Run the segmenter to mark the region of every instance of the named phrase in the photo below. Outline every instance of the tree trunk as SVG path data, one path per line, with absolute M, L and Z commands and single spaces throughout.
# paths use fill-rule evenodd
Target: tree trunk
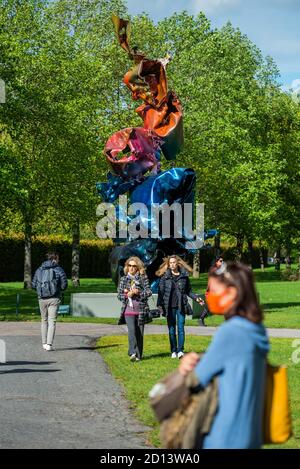
M 242 257 L 242 253 L 244 240 L 244 235 L 240 233 L 239 233 L 236 238 L 237 239 L 236 250 L 236 256 L 235 260 L 240 262 Z
M 24 289 L 31 289 L 32 277 L 32 225 L 29 221 L 25 221 L 25 230 L 24 234 L 25 234 L 24 256 Z
M 287 250 L 285 259 L 286 269 L 290 271 L 291 269 L 291 265 L 290 250 Z
M 215 251 L 215 257 L 219 256 L 220 254 L 221 256 L 221 250 L 220 245 L 221 243 L 220 234 L 219 234 L 215 236 L 215 241 L 214 245 Z
M 193 261 L 193 277 L 195 278 L 199 278 L 200 276 L 200 250 L 199 250 L 194 254 Z
M 281 251 L 281 247 L 278 247 L 275 254 L 275 270 L 280 271 L 280 265 Z
M 263 272 L 265 267 L 264 262 L 263 253 L 262 248 L 261 241 L 259 241 L 259 249 L 260 265 L 261 269 Z
M 248 242 L 248 248 L 249 264 L 252 268 L 253 266 L 253 241 L 252 239 L 248 239 L 247 244 Z
M 80 267 L 80 228 L 79 219 L 75 221 L 72 227 L 72 283 L 74 287 L 79 287 L 80 285 L 79 273 Z

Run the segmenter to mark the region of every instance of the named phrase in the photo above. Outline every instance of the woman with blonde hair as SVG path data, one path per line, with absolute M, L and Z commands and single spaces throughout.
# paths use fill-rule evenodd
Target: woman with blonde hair
M 184 327 L 186 314 L 192 314 L 191 308 L 188 302 L 187 296 L 197 301 L 201 304 L 204 304 L 203 300 L 192 292 L 188 274 L 192 272 L 192 268 L 177 255 L 172 255 L 164 259 L 163 263 L 157 271 L 156 276 L 161 277 L 159 285 L 157 307 L 161 309 L 165 317 L 166 315 L 169 331 L 169 338 L 172 358 L 181 358 L 184 354 L 184 346 L 185 336 Z M 178 344 L 176 334 L 176 321 L 178 330 Z
M 144 265 L 142 261 L 137 257 L 134 256 L 127 259 L 124 269 L 125 276 L 121 277 L 118 288 L 118 298 L 122 303 L 122 310 L 120 320 L 124 319 L 128 328 L 128 336 L 129 348 L 128 353 L 132 362 L 141 360 L 143 352 L 144 316 L 149 310 L 149 308 L 147 300 L 152 294 Z

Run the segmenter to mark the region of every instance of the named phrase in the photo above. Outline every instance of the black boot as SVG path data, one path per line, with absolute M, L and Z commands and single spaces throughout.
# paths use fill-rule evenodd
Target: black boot
M 207 327 L 207 326 L 204 322 L 204 318 L 200 317 L 199 322 L 199 326 Z
M 204 320 L 208 315 L 208 311 L 206 306 L 205 306 L 200 316 L 199 321 L 199 325 L 205 327 L 206 327 L 206 325 L 204 321 Z

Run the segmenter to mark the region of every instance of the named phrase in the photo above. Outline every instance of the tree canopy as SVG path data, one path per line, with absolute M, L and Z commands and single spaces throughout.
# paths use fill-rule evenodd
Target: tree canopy
M 58 229 L 72 233 L 80 226 L 96 226 L 96 181 L 105 181 L 108 169 L 103 153 L 104 142 L 114 132 L 124 127 L 141 124 L 139 117 L 133 112 L 136 106 L 122 83 L 123 76 L 131 65 L 115 39 L 111 17 L 112 13 L 128 17 L 126 3 L 121 0 L 58 0 L 51 2 L 44 0 L 0 0 L 0 77 L 6 84 L 6 103 L 0 105 L 0 179 L 2 215 L 0 229 L 21 229 L 27 238 L 27 285 L 30 281 L 30 240 L 35 233 L 50 233 Z M 156 24 L 145 14 L 132 18 L 132 42 L 150 57 L 156 58 L 171 54 L 172 60 L 167 69 L 169 87 L 177 93 L 183 105 L 185 145 L 175 165 L 193 168 L 197 174 L 196 199 L 205 203 L 205 225 L 235 237 L 237 242 L 257 240 L 273 247 L 284 246 L 288 248 L 299 245 L 300 207 L 300 104 L 281 90 L 277 82 L 278 71 L 272 59 L 263 57 L 259 49 L 244 34 L 229 23 L 220 29 L 213 29 L 203 13 L 195 17 L 185 12 L 171 16 Z

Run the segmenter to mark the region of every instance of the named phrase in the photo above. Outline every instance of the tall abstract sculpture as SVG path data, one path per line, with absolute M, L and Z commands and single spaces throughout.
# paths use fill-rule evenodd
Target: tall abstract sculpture
M 171 57 L 160 59 L 150 59 L 135 48 L 131 48 L 129 42 L 130 23 L 113 15 L 113 21 L 119 43 L 133 61 L 134 65 L 124 76 L 123 81 L 132 93 L 132 99 L 144 101 L 136 110 L 143 122 L 143 127 L 122 129 L 111 136 L 105 144 L 105 155 L 111 170 L 108 174 L 108 182 L 96 184 L 98 191 L 105 202 L 113 202 L 122 194 L 129 193 L 130 203 L 143 202 L 148 208 L 148 215 L 140 222 L 149 228 L 154 221 L 151 214 L 151 206 L 155 203 L 159 204 L 164 202 L 170 205 L 176 202 L 180 204 L 193 203 L 194 199 L 195 174 L 193 169 L 179 168 L 173 167 L 166 171 L 161 171 L 160 164 L 161 153 L 168 160 L 175 160 L 183 144 L 183 133 L 182 110 L 179 99 L 174 92 L 168 90 L 166 72 L 166 67 Z M 113 277 L 116 282 L 126 259 L 133 254 L 139 256 L 145 264 L 154 292 L 157 285 L 157 280 L 154 273 L 166 255 L 177 253 L 181 255 L 188 253 L 185 244 L 188 234 L 183 232 L 182 238 L 171 238 L 165 239 L 161 236 L 155 239 L 151 238 L 149 229 L 149 237 L 145 239 L 127 239 L 126 245 L 116 246 L 113 250 L 110 258 Z M 119 220 L 126 221 L 123 214 L 119 210 L 118 214 Z

